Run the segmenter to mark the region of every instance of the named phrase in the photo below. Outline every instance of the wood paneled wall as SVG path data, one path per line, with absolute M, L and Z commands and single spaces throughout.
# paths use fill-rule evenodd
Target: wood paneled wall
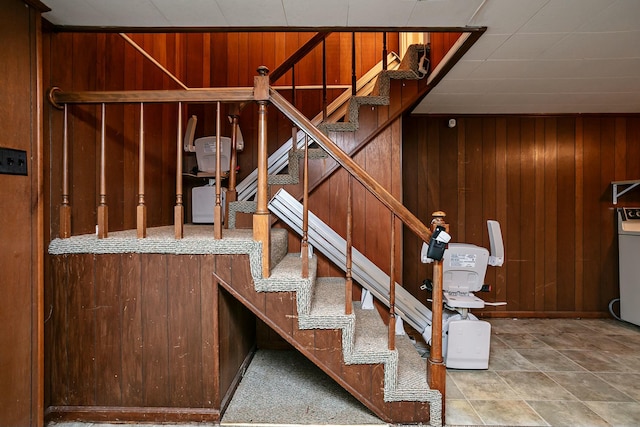
M 610 182 L 617 180 L 640 179 L 640 117 L 636 116 L 590 116 L 501 117 L 456 117 L 459 123 L 454 129 L 447 126 L 448 117 L 413 116 L 405 119 L 403 146 L 403 177 L 404 203 L 425 222 L 434 210 L 445 210 L 454 241 L 489 246 L 485 220 L 496 219 L 501 223 L 506 253 L 505 265 L 501 268 L 489 267 L 485 282 L 492 285 L 492 292 L 480 295 L 488 301 L 507 301 L 507 306 L 484 309 L 484 316 L 575 316 L 604 315 L 610 300 L 618 295 L 617 224 Z M 415 293 L 424 278 L 429 277 L 431 269 L 419 262 L 420 242 L 405 234 L 404 247 L 404 284 Z M 618 206 L 640 206 L 640 190 L 622 196 Z
M 167 421 L 217 421 L 226 395 L 237 385 L 239 370 L 252 351 L 255 340 L 255 317 L 237 301 L 219 289 L 212 273 L 217 270 L 232 272 L 232 260 L 241 259 L 233 265 L 235 270 L 250 267 L 246 257 L 202 255 L 128 254 L 79 254 L 52 257 L 52 280 L 50 292 L 51 311 L 47 329 L 48 343 L 46 355 L 50 365 L 47 376 L 50 418 L 80 418 L 88 420 Z
M 4 0 L 0 5 L 0 86 L 2 94 L 0 109 L 0 147 L 25 151 L 26 155 L 27 176 L 0 174 L 0 288 L 5 303 L 0 311 L 0 426 L 42 426 L 42 394 L 43 356 L 42 330 L 44 321 L 44 310 L 42 302 L 44 245 L 42 190 L 44 186 L 42 163 L 42 97 L 38 80 L 41 74 L 40 51 L 41 19 L 37 1 L 28 5 L 21 0 Z
M 312 33 L 189 33 L 185 34 L 134 34 L 130 37 L 180 80 L 191 87 L 252 86 L 257 67 L 263 64 L 273 69 L 311 37 Z M 45 62 L 44 87 L 59 86 L 63 91 L 157 89 L 178 89 L 179 85 L 168 77 L 116 34 L 64 33 L 47 33 L 44 40 Z M 135 229 L 135 208 L 137 201 L 138 139 L 139 107 L 135 105 L 107 105 L 107 203 L 109 207 L 109 225 L 111 230 Z M 99 163 L 100 113 L 97 106 L 71 106 L 69 118 L 72 224 L 72 234 L 84 234 L 94 232 L 98 185 L 96 171 Z M 148 219 L 149 226 L 172 224 L 175 199 L 175 144 L 177 132 L 177 107 L 172 105 L 149 105 L 145 110 L 146 167 Z M 47 105 L 48 125 L 44 136 L 50 148 L 49 156 L 51 237 L 56 237 L 61 186 L 63 113 Z M 327 38 L 328 84 L 351 84 L 351 33 L 335 33 Z M 257 107 L 250 105 L 243 110 L 240 123 L 246 143 L 244 151 L 239 155 L 240 179 L 253 170 L 257 157 L 255 140 L 257 136 Z M 357 75 L 362 74 L 382 58 L 382 33 L 356 34 L 357 50 Z M 321 84 L 321 46 L 296 66 L 296 85 Z M 199 117 L 196 137 L 215 134 L 215 108 L 210 105 L 187 105 L 183 114 L 184 118 L 193 114 Z M 269 150 L 274 152 L 290 135 L 290 124 L 278 114 L 270 114 L 268 128 Z M 320 90 L 302 90 L 297 93 L 296 106 L 311 117 L 321 111 L 322 99 Z M 388 33 L 388 50 L 397 50 L 398 34 Z M 288 72 L 275 85 L 291 85 L 291 76 Z M 332 89 L 328 95 L 329 102 L 341 91 Z M 224 134 L 230 134 L 230 126 L 223 120 Z

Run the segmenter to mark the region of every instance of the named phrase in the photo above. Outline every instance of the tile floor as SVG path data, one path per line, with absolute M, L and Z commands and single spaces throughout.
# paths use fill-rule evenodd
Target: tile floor
M 640 328 L 623 322 L 605 319 L 491 319 L 492 339 L 489 369 L 485 371 L 447 370 L 446 425 L 535 426 L 640 426 Z

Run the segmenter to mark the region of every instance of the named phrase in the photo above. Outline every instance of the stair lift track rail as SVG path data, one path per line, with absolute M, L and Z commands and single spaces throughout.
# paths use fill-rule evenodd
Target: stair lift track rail
M 332 229 L 309 210 L 308 215 L 308 238 L 311 245 L 330 259 L 333 263 L 346 272 L 346 241 Z M 362 286 L 369 290 L 374 296 L 388 307 L 389 303 L 389 276 L 356 249 L 352 248 L 352 277 Z M 397 313 L 401 317 L 421 334 L 431 325 L 432 312 L 404 288 L 399 283 L 396 287 L 395 308 Z M 269 203 L 269 210 L 293 229 L 297 234 L 302 235 L 302 223 L 303 207 L 300 202 L 283 189 L 280 189 L 273 197 Z
M 288 164 L 288 153 L 291 148 L 291 138 L 279 147 L 268 159 L 268 175 L 275 175 L 284 169 Z M 244 201 L 248 200 L 256 194 L 257 184 L 257 170 L 254 170 L 236 186 L 239 201 Z M 382 61 L 381 61 L 359 79 L 356 85 L 359 95 L 371 92 L 375 84 L 375 79 L 382 69 Z M 351 96 L 351 89 L 348 89 L 326 107 L 329 115 L 336 113 L 343 116 L 346 111 L 346 104 Z M 396 69 L 400 63 L 400 59 L 396 53 L 389 53 L 387 59 L 388 65 L 388 69 Z M 297 148 L 302 149 L 305 143 L 304 132 L 300 131 L 297 135 Z M 322 122 L 323 115 L 320 113 L 311 120 L 315 127 Z M 330 116 L 328 122 L 332 121 Z M 332 119 L 335 121 L 336 117 Z

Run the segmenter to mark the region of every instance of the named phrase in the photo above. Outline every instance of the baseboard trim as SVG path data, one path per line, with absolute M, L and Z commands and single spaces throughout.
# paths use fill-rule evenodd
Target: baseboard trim
M 132 407 L 110 406 L 49 406 L 45 412 L 45 422 L 58 421 L 111 422 L 144 422 L 165 423 L 188 422 L 220 422 L 220 411 L 216 409 L 200 408 L 154 407 Z
M 589 318 L 593 319 L 598 318 L 612 318 L 607 312 L 591 311 L 474 311 L 473 314 L 480 318 L 580 318 L 584 319 Z

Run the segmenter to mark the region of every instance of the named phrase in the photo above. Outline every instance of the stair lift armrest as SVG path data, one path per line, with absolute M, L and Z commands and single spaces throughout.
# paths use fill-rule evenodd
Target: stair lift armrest
M 489 237 L 490 243 L 490 247 L 491 253 L 488 262 L 489 265 L 498 267 L 503 265 L 504 259 L 504 249 L 502 235 L 500 225 L 497 221 L 493 220 L 488 220 L 487 223 Z
M 194 144 L 194 138 L 197 121 L 197 116 L 193 115 L 188 119 L 183 143 L 185 152 L 197 152 Z

